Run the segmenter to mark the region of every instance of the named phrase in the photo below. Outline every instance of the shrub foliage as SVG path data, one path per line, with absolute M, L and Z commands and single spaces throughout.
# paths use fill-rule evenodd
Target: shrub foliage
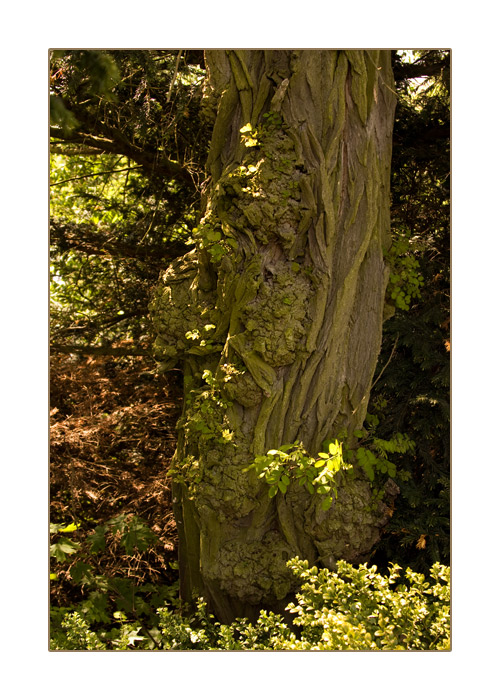
M 344 561 L 337 562 L 337 572 L 310 566 L 296 557 L 287 564 L 302 583 L 295 602 L 288 604 L 287 609 L 292 615 L 292 626 L 287 625 L 283 617 L 275 612 L 262 610 L 255 624 L 241 617 L 229 625 L 221 624 L 210 614 L 204 601 L 199 598 L 195 611 L 189 614 L 164 605 L 157 610 L 157 625 L 150 630 L 121 612 L 114 614 L 116 624 L 107 630 L 94 631 L 82 612 L 67 612 L 55 630 L 52 643 L 54 649 L 77 649 L 96 650 L 110 648 L 118 649 L 203 650 L 448 650 L 450 646 L 450 573 L 448 567 L 435 563 L 430 570 L 430 580 L 408 568 L 403 576 L 401 566 L 391 565 L 388 576 L 377 573 L 376 567 L 364 564 L 357 567 Z

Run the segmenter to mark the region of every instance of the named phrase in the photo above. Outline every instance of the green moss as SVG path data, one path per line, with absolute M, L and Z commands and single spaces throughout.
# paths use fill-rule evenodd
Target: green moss
M 271 367 L 282 367 L 296 360 L 297 352 L 304 348 L 309 321 L 307 315 L 308 304 L 312 294 L 312 284 L 306 275 L 292 271 L 290 263 L 284 262 L 275 264 L 272 275 L 265 285 L 260 286 L 258 295 L 253 302 L 243 308 L 241 314 L 242 321 L 247 331 L 246 340 L 251 342 L 254 351 L 259 353 L 265 363 Z
M 250 230 L 252 238 L 266 244 L 275 239 L 281 240 L 287 248 L 294 245 L 297 227 L 302 217 L 299 201 L 299 182 L 304 176 L 294 159 L 294 141 L 286 133 L 280 122 L 273 121 L 271 117 L 255 129 L 244 127 L 252 130 L 242 134 L 242 138 L 248 142 L 248 133 L 252 134 L 252 146 L 259 146 L 245 151 L 242 163 L 223 175 L 218 182 L 218 197 L 223 196 L 224 211 L 217 210 L 217 214 L 237 230 Z
M 389 520 L 389 508 L 381 501 L 374 501 L 370 484 L 362 479 L 344 479 L 342 486 L 338 491 L 338 496 L 330 510 L 323 512 L 319 499 L 315 496 L 306 517 L 307 522 L 305 532 L 312 538 L 324 565 L 331 568 L 337 559 L 343 558 L 352 562 L 359 561 L 369 553 L 374 544 L 378 541 L 380 529 Z
M 272 391 L 276 378 L 276 374 L 273 368 L 267 363 L 255 352 L 251 338 L 246 333 L 242 333 L 230 337 L 229 342 L 231 348 L 236 351 L 244 363 L 251 375 L 255 383 L 261 388 L 265 395 L 269 395 Z
M 235 541 L 224 544 L 205 569 L 204 574 L 207 578 L 215 580 L 223 591 L 232 597 L 255 604 L 267 603 L 271 604 L 283 599 L 297 585 L 286 566 L 286 562 L 292 555 L 292 549 L 282 538 L 277 531 L 269 531 L 260 542 Z
M 177 358 L 181 358 L 187 354 L 206 355 L 216 352 L 219 348 L 214 339 L 220 315 L 215 306 L 215 296 L 213 292 L 205 291 L 199 287 L 194 288 L 193 283 L 198 272 L 196 251 L 192 251 L 171 265 L 164 274 L 161 283 L 155 288 L 149 309 L 156 335 L 154 346 L 155 357 L 170 366 Z
M 243 406 L 248 407 L 257 406 L 261 403 L 263 395 L 262 389 L 257 383 L 249 372 L 245 371 L 238 376 L 234 378 L 225 386 L 225 390 L 228 396 L 231 400 L 236 401 Z

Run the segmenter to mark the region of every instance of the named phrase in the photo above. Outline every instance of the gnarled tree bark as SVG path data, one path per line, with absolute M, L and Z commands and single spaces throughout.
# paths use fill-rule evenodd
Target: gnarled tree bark
M 363 423 L 380 345 L 387 273 L 382 250 L 390 245 L 389 180 L 395 95 L 388 51 L 345 51 L 234 50 L 207 52 L 206 113 L 215 119 L 207 167 L 210 177 L 194 250 L 167 268 L 150 309 L 157 329 L 156 352 L 166 368 L 184 360 L 186 397 L 174 465 L 180 546 L 181 594 L 187 599 L 202 593 L 223 622 L 266 606 L 278 608 L 294 588 L 285 564 L 294 555 L 332 567 L 338 558 L 359 561 L 376 542 L 390 510 L 383 502 L 373 505 L 370 483 L 362 477 L 343 483 L 329 511 L 322 510 L 319 498 L 293 482 L 286 493 L 269 500 L 266 486 L 246 466 L 268 450 L 299 439 L 312 455 L 343 429 L 350 435 Z

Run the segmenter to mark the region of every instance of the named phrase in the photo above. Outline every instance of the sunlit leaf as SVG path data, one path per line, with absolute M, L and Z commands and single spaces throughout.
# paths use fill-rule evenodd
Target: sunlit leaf
M 66 538 L 61 538 L 58 542 L 50 546 L 50 556 L 55 557 L 57 561 L 62 562 L 66 561 L 67 557 L 76 553 L 80 547 L 80 544 Z

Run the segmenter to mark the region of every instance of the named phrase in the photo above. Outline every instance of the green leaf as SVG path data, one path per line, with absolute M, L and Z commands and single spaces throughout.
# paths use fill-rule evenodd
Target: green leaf
M 273 498 L 276 494 L 278 490 L 278 485 L 274 484 L 269 490 L 268 494 L 269 498 Z
M 107 523 L 111 528 L 113 534 L 117 534 L 119 532 L 123 532 L 127 529 L 128 523 L 128 514 L 123 513 L 108 519 Z
M 212 258 L 216 261 L 217 261 L 224 255 L 225 251 L 225 250 L 220 244 L 216 243 L 210 247 L 209 250 L 210 253 Z
M 377 416 L 376 415 L 367 413 L 366 416 L 366 422 L 370 425 L 374 427 L 378 426 L 379 422 L 379 420 Z
M 80 544 L 66 538 L 61 538 L 58 542 L 50 546 L 50 556 L 54 556 L 58 562 L 62 562 L 66 561 L 67 557 L 77 552 L 80 547 Z
M 266 479 L 267 483 L 271 484 L 275 484 L 279 481 L 280 481 L 281 474 L 281 470 L 277 469 L 275 470 L 266 474 Z
M 133 645 L 135 641 L 141 641 L 145 639 L 145 637 L 137 635 L 142 628 L 140 626 L 130 631 L 127 635 L 128 643 L 129 645 Z
M 333 458 L 328 460 L 326 465 L 328 470 L 335 473 L 335 472 L 339 471 L 341 464 L 340 458 L 338 456 L 337 458 Z
M 88 535 L 87 539 L 91 544 L 91 553 L 97 553 L 105 549 L 105 537 L 107 530 L 107 526 L 97 526 L 92 534 Z
M 356 457 L 359 464 L 363 466 L 367 461 L 366 456 L 366 449 L 361 447 L 356 450 Z
M 280 481 L 278 484 L 278 487 L 280 491 L 284 494 L 286 493 L 287 487 L 283 482 L 284 481 Z
M 205 236 L 208 241 L 215 242 L 219 241 L 221 239 L 221 235 L 220 231 L 208 230 L 205 235 Z
M 92 569 L 90 565 L 86 563 L 79 561 L 72 566 L 70 570 L 70 575 L 74 582 L 77 584 L 88 582 L 84 580 L 89 578 L 92 571 Z
M 330 456 L 330 454 L 329 453 L 319 452 L 318 455 L 324 459 L 328 459 Z
M 53 534 L 60 532 L 61 533 L 69 533 L 74 531 L 78 529 L 81 524 L 72 522 L 67 526 L 60 524 L 50 523 L 50 533 Z
M 362 463 L 362 467 L 370 481 L 373 482 L 375 477 L 374 469 L 373 468 L 371 464 L 367 462 L 368 463 Z
M 321 509 L 325 511 L 329 509 L 331 506 L 333 501 L 333 497 L 331 496 L 326 497 L 321 503 Z

